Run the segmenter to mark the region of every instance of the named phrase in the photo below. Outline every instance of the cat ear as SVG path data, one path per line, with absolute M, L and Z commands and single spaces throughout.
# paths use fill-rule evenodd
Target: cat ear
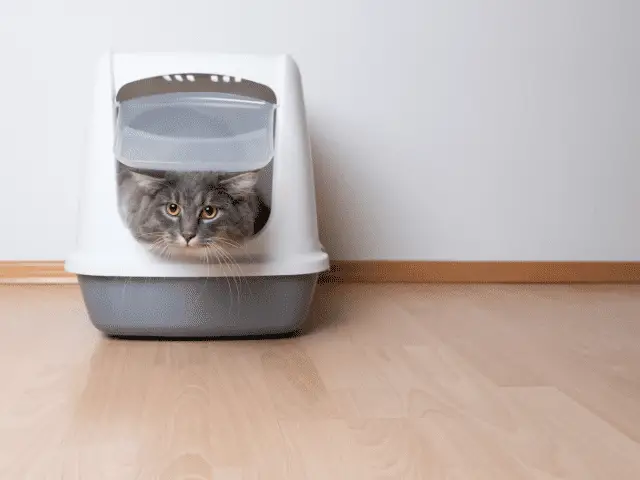
M 255 170 L 251 172 L 237 174 L 227 177 L 220 181 L 220 184 L 231 197 L 238 199 L 251 195 L 254 191 L 258 178 L 258 174 Z
M 128 166 L 120 161 L 116 161 L 117 169 L 117 174 L 120 181 L 132 180 L 136 187 L 146 190 L 153 190 L 159 188 L 165 181 L 165 176 L 162 172 L 149 170 L 143 170 Z
M 153 190 L 159 188 L 163 183 L 164 179 L 161 177 L 157 177 L 133 171 L 131 171 L 130 174 L 133 181 L 135 182 L 136 186 L 145 190 Z

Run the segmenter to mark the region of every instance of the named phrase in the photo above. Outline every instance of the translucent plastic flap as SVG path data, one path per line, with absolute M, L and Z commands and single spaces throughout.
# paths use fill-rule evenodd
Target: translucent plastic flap
M 213 92 L 203 93 L 182 92 L 145 96 L 121 102 L 118 106 L 114 149 L 116 158 L 129 167 L 159 170 L 194 171 L 227 171 L 231 172 L 255 170 L 265 167 L 273 157 L 274 141 L 274 116 L 276 106 L 271 103 L 237 95 Z

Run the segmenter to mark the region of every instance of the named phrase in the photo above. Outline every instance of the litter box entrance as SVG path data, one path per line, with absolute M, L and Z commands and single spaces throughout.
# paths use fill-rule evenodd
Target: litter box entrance
M 125 85 L 117 92 L 115 100 L 115 131 L 114 154 L 118 163 L 137 171 L 152 172 L 156 175 L 164 172 L 191 173 L 205 172 L 232 173 L 259 171 L 259 179 L 257 188 L 261 201 L 269 208 L 271 204 L 272 170 L 275 131 L 276 97 L 271 88 L 258 83 L 225 75 L 180 73 L 142 79 Z M 265 220 L 254 234 L 264 227 Z
M 116 96 L 116 126 L 114 152 L 117 160 L 130 167 L 155 170 L 199 171 L 226 171 L 231 172 L 257 170 L 265 167 L 273 157 L 276 102 L 274 92 L 264 85 L 223 75 L 195 74 L 174 74 L 137 81 L 123 86 Z

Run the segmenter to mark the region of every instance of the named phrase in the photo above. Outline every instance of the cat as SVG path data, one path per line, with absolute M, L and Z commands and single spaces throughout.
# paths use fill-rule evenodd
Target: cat
M 134 169 L 116 160 L 119 211 L 121 218 L 134 238 L 154 251 L 162 254 L 185 253 L 205 256 L 209 247 L 217 250 L 240 246 L 242 242 L 263 228 L 270 210 L 257 193 L 256 186 L 258 172 L 254 171 L 235 173 L 205 172 L 171 172 Z

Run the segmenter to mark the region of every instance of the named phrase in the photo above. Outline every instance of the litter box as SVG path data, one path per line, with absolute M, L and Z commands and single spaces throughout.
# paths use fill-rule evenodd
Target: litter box
M 87 154 L 83 161 L 75 248 L 66 260 L 65 269 L 77 275 L 90 320 L 97 329 L 110 336 L 153 337 L 215 337 L 289 334 L 300 329 L 306 320 L 319 274 L 329 268 L 329 259 L 318 238 L 314 180 L 300 71 L 289 55 L 165 54 L 157 53 L 137 54 L 111 53 L 101 58 L 96 77 Z M 116 161 L 134 168 L 185 171 L 260 171 L 259 191 L 270 212 L 264 226 L 237 248 L 227 249 L 232 262 L 204 262 L 191 259 L 158 256 L 134 239 L 119 215 L 116 182 Z

